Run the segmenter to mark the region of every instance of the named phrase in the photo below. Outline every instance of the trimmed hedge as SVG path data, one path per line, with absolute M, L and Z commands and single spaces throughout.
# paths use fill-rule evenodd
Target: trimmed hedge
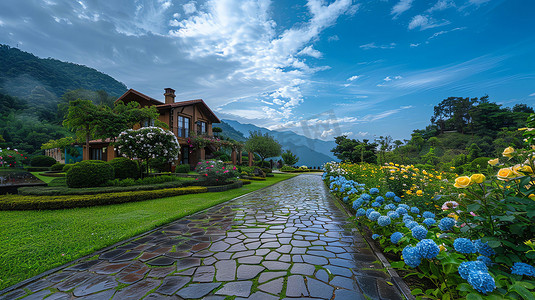
M 51 169 L 48 167 L 26 167 L 28 168 L 24 168 L 29 172 L 39 172 L 48 171 Z
M 53 171 L 59 172 L 57 171 L 62 171 L 65 165 L 60 163 L 56 163 L 50 167 L 50 170 Z
M 74 164 L 68 164 L 64 165 L 63 170 L 62 168 L 63 172 L 67 173 Z
M 115 174 L 115 178 L 122 179 L 130 178 L 137 179 L 139 176 L 139 168 L 138 163 L 132 160 L 125 157 L 118 157 L 113 159 L 108 163 L 113 167 Z
M 182 164 L 177 166 L 176 165 L 175 172 L 176 173 L 188 173 L 191 169 L 189 164 Z
M 8 195 L 0 196 L 0 210 L 47 210 L 94 206 L 115 204 L 147 200 L 181 195 L 188 194 L 203 193 L 207 191 L 207 187 L 187 187 L 185 188 L 178 188 L 149 191 L 125 192 L 93 195 L 73 196 L 36 196 Z
M 57 161 L 53 158 L 49 156 L 43 155 L 39 155 L 34 157 L 33 157 L 30 162 L 31 166 L 34 167 L 50 167 L 57 163 Z
M 67 185 L 72 188 L 87 187 L 95 187 L 100 186 L 106 183 L 114 178 L 114 171 L 113 167 L 109 164 L 103 161 L 93 160 L 89 160 L 85 161 L 79 162 L 72 166 L 67 173 Z
M 67 175 L 64 173 L 57 173 L 59 172 L 50 173 L 44 172 L 46 173 L 39 173 L 39 175 L 49 177 L 64 177 Z

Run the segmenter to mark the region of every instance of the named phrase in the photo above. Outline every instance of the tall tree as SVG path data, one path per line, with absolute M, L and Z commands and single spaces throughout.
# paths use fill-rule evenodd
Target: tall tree
M 86 149 L 89 149 L 89 142 L 99 123 L 99 119 L 102 115 L 102 109 L 93 104 L 93 102 L 89 100 L 78 99 L 70 102 L 66 118 L 63 122 L 63 125 L 72 130 L 76 131 L 78 137 L 85 140 Z
M 299 158 L 289 150 L 284 151 L 281 156 L 284 161 L 285 164 L 290 166 L 294 166 L 299 160 Z
M 251 131 L 248 139 L 245 144 L 245 149 L 256 154 L 261 158 L 262 164 L 266 158 L 273 157 L 277 156 L 281 154 L 281 145 L 271 136 L 267 133 L 263 134 L 259 131 Z
M 335 142 L 337 146 L 331 150 L 337 158 L 343 161 L 349 161 L 355 163 L 360 162 L 375 163 L 377 162 L 376 151 L 378 144 L 376 143 L 369 143 L 369 140 L 365 139 L 361 142 L 358 140 L 352 139 L 348 139 L 346 135 L 335 137 Z

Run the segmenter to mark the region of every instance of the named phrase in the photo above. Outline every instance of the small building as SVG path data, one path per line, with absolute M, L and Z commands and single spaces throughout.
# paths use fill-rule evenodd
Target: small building
M 202 99 L 191 100 L 175 102 L 175 90 L 166 87 L 164 95 L 164 102 L 152 98 L 133 89 L 128 90 L 114 102 L 121 101 L 126 104 L 133 101 L 139 103 L 141 107 L 146 107 L 155 106 L 160 114 L 159 120 L 168 125 L 170 130 L 174 133 L 181 147 L 181 154 L 179 158 L 179 164 L 185 164 L 196 165 L 198 161 L 211 158 L 212 154 L 216 149 L 210 145 L 203 148 L 198 149 L 191 147 L 188 141 L 192 132 L 198 135 L 212 136 L 212 123 L 221 123 L 218 118 Z M 89 142 L 89 149 L 83 149 L 83 160 L 100 160 L 109 161 L 119 155 L 109 139 L 103 140 L 94 140 Z M 146 123 L 134 129 L 151 125 Z

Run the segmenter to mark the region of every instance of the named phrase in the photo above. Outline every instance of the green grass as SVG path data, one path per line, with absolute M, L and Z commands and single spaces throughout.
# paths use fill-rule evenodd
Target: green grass
M 240 188 L 218 193 L 209 193 L 186 195 L 115 205 L 48 211 L 0 211 L 0 289 L 2 289 L 48 270 L 89 254 L 100 249 L 167 223 L 269 185 L 294 176 L 290 174 L 278 174 L 263 181 L 253 182 Z
M 58 177 L 54 177 L 39 175 L 43 172 L 29 172 L 38 178 L 39 179 L 48 184 L 48 183 L 57 178 Z

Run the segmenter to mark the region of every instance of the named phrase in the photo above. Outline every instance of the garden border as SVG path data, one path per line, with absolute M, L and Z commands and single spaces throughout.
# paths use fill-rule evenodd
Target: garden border
M 194 213 L 189 215 L 187 215 L 150 230 L 144 232 L 133 237 L 118 242 L 114 244 L 96 251 L 57 267 L 43 272 L 30 278 L 24 280 L 6 288 L 0 291 L 0 296 L 7 294 L 25 285 L 38 280 L 44 277 L 68 267 L 75 265 L 82 261 L 112 249 L 140 238 L 146 235 L 154 232 L 163 228 L 169 224 L 176 221 L 186 217 L 192 216 L 197 214 L 201 214 L 210 209 L 222 206 L 231 201 L 233 201 L 258 192 L 278 184 L 290 179 L 297 177 L 297 175 L 282 180 L 271 185 L 266 186 L 259 189 L 242 195 Z
M 409 300 L 415 300 L 416 298 L 412 295 L 409 287 L 391 266 L 389 262 L 383 254 L 368 238 L 364 233 L 363 235 L 358 228 L 353 228 L 352 231 L 357 231 L 361 234 L 364 239 L 374 252 L 377 257 L 381 262 L 386 269 L 392 280 L 396 286 L 401 292 L 404 297 Z M 341 207 L 344 212 L 349 216 L 347 217 L 352 217 L 352 214 L 340 199 L 331 194 L 328 187 L 324 181 L 324 185 L 327 191 L 328 197 L 332 198 L 332 200 L 336 202 L 336 206 Z

